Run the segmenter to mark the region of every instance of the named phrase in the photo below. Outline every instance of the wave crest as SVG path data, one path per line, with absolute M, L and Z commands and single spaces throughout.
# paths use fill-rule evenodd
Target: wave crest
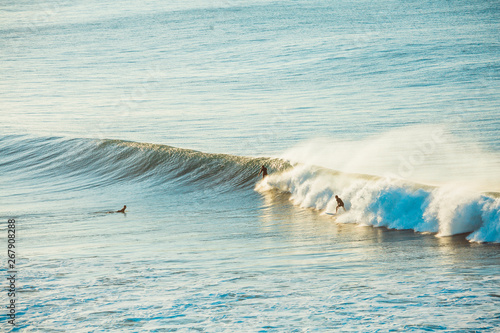
M 37 138 L 18 136 L 0 138 L 0 154 L 5 157 L 0 165 L 0 171 L 11 173 L 13 177 L 33 179 L 43 177 L 53 178 L 61 176 L 79 178 L 84 182 L 93 186 L 104 186 L 121 182 L 146 182 L 151 185 L 173 185 L 181 191 L 190 189 L 191 184 L 195 189 L 204 188 L 216 188 L 222 191 L 230 191 L 237 189 L 252 188 L 256 180 L 261 165 L 265 164 L 272 171 L 282 171 L 290 166 L 286 161 L 279 159 L 246 157 L 222 154 L 212 154 L 164 145 L 117 140 L 68 139 L 60 138 Z

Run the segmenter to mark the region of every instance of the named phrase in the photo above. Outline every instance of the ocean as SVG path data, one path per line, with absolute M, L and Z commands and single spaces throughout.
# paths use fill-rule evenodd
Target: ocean
M 500 3 L 495 0 L 400 1 L 396 0 L 192 1 L 87 1 L 43 0 L 35 2 L 4 1 L 0 7 L 0 171 L 1 331 L 11 332 L 500 332 Z M 337 214 L 336 194 L 346 203 Z M 270 175 L 258 175 L 262 165 Z M 115 212 L 126 205 L 125 213 Z

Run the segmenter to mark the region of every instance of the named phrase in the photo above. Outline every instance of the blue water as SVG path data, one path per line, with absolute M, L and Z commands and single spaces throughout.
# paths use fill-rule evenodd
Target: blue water
M 54 0 L 35 2 L 5 1 L 0 9 L 0 219 L 17 219 L 17 327 L 7 323 L 5 309 L 1 319 L 2 330 L 28 332 L 143 332 L 203 331 L 212 332 L 380 332 L 393 331 L 498 332 L 500 324 L 500 11 L 499 1 L 269 1 L 71 2 Z M 0 226 L 1 274 L 7 277 L 7 223 Z M 335 215 L 337 194 L 345 201 L 347 212 Z M 271 175 L 263 180 L 257 175 L 262 164 L 267 166 Z M 7 283 L 2 283 L 1 308 L 7 304 Z M 127 214 L 109 213 L 127 204 Z

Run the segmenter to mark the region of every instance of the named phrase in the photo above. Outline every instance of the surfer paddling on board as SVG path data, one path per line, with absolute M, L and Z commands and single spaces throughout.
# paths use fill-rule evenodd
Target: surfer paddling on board
M 343 201 L 337 196 L 339 195 L 335 195 L 335 198 L 338 204 L 336 208 L 336 213 L 337 213 L 339 208 L 342 207 L 346 212 L 346 209 L 345 209 Z
M 125 204 L 124 207 L 120 210 L 116 211 L 116 213 L 125 213 L 125 210 L 127 206 Z
M 264 179 L 268 174 L 267 169 L 263 164 L 261 168 L 261 169 L 258 175 L 260 175 L 262 173 Z

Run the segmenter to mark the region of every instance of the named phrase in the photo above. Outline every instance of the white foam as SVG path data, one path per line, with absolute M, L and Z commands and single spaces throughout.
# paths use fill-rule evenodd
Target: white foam
M 270 175 L 260 182 L 255 189 L 260 192 L 267 191 L 272 189 L 290 193 L 290 199 L 294 204 L 306 208 L 313 208 L 324 213 L 335 213 L 336 204 L 335 195 L 339 195 L 344 202 L 348 212 L 339 215 L 336 221 L 340 223 L 354 223 L 394 229 L 410 229 L 420 232 L 435 233 L 439 237 L 465 233 L 472 233 L 467 237 L 473 242 L 500 242 L 500 199 L 495 199 L 456 185 L 448 185 L 440 187 L 421 186 L 414 183 L 380 177 L 366 177 L 340 173 L 314 166 L 298 165 L 288 171 Z

